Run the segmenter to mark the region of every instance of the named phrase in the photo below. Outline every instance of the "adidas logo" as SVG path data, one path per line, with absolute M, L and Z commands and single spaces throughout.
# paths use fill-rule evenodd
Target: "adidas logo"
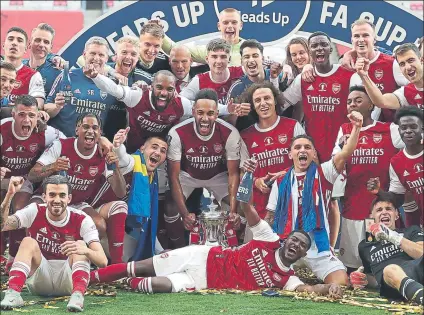
M 314 88 L 311 84 L 307 89 L 309 91 L 315 90 L 314 89 Z
M 268 252 L 264 250 L 262 250 L 262 255 L 264 259 L 268 254 Z
M 254 148 L 258 147 L 258 144 L 255 142 L 254 141 L 251 147 L 252 148 Z
M 149 116 L 150 116 L 150 111 L 146 111 L 142 113 L 146 115 Z
M 47 230 L 46 227 L 44 227 L 40 229 L 40 233 L 41 232 L 45 234 L 47 234 Z
M 413 98 L 416 99 L 421 99 L 422 97 L 418 94 Z
M 6 152 L 12 152 L 13 151 L 12 147 L 8 147 L 10 148 L 6 149 Z
M 186 152 L 189 153 L 194 153 L 194 152 L 193 148 L 191 148 Z
M 408 173 L 406 169 L 403 174 L 403 176 L 409 176 L 410 175 L 409 171 Z

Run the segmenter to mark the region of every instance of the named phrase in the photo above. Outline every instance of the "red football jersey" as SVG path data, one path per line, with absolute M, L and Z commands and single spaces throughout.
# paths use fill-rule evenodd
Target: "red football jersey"
M 93 220 L 83 212 L 70 207 L 67 208 L 67 216 L 65 220 L 61 222 L 53 221 L 48 217 L 48 210 L 45 204 L 37 204 L 33 203 L 13 214 L 18 220 L 19 228 L 28 228 L 29 235 L 38 242 L 42 255 L 48 260 L 65 260 L 69 258 L 60 252 L 60 245 L 68 240 L 83 240 L 88 244 L 95 242 L 99 242 L 99 235 Z
M 11 176 L 27 176 L 30 170 L 35 164 L 37 160 L 44 151 L 46 147 L 61 136 L 59 131 L 49 126 L 44 132 L 38 132 L 33 131 L 31 135 L 26 138 L 17 136 L 14 131 L 14 119 L 12 118 L 1 119 L 1 132 L 0 136 L 1 154 L 0 166 L 9 168 L 11 171 L 6 173 L 5 178 L 9 178 Z
M 70 167 L 67 172 L 67 176 L 72 188 L 72 203 L 75 204 L 86 201 L 100 189 L 101 177 L 105 175 L 106 165 L 104 157 L 101 157 L 96 145 L 93 152 L 90 156 L 84 156 L 77 149 L 77 138 L 68 138 L 53 142 L 53 145 L 46 150 L 37 162 L 43 165 L 48 165 L 54 163 L 59 157 L 66 156 L 70 161 Z
M 127 146 L 127 151 L 132 153 L 139 149 L 144 143 L 147 138 L 156 135 L 161 135 L 165 136 L 173 125 L 175 125 L 184 114 L 184 110 L 181 98 L 176 95 L 164 111 L 159 111 L 151 104 L 151 91 L 145 91 L 139 103 L 134 107 L 126 107 L 129 115 L 129 125 L 131 128 L 128 135 Z
M 393 93 L 398 97 L 400 105 L 403 106 L 409 106 L 407 105 L 415 106 L 424 110 L 423 101 L 423 88 L 418 88 L 412 83 L 411 83 L 406 86 L 400 88 Z
M 207 180 L 227 170 L 226 160 L 240 160 L 240 136 L 237 130 L 230 124 L 220 119 L 216 119 L 211 135 L 204 137 L 198 134 L 195 125 L 194 118 L 190 118 L 172 128 L 169 133 L 170 144 L 168 150 L 168 159 L 181 162 L 181 170 L 187 173 L 193 178 L 203 180 Z
M 270 288 L 274 287 L 283 288 L 286 284 L 290 277 L 294 275 L 294 271 L 284 266 L 279 256 L 279 252 L 280 244 L 278 236 L 274 233 L 266 222 L 262 221 L 258 225 L 251 228 L 255 239 L 235 249 L 222 249 L 222 247 L 212 247 L 209 252 L 206 265 L 207 283 L 207 288 L 223 289 L 256 290 L 262 288 Z M 264 236 L 258 240 L 255 236 L 255 229 L 259 228 L 265 231 Z
M 232 67 L 228 67 L 230 74 L 228 79 L 225 83 L 220 83 L 214 82 L 211 76 L 210 71 L 204 73 L 198 74 L 199 86 L 199 90 L 207 88 L 210 88 L 216 91 L 218 95 L 218 98 L 221 104 L 226 104 L 226 98 L 229 90 L 233 83 L 237 80 L 244 75 L 242 67 L 230 66 Z
M 406 153 L 403 149 L 390 160 L 390 191 L 399 194 L 404 194 L 406 190 L 411 192 L 419 208 L 419 211 L 423 212 L 424 198 L 424 178 L 423 174 L 424 170 L 423 163 L 423 151 L 416 155 L 412 156 Z
M 8 98 L 12 104 L 18 95 L 28 94 L 35 97 L 45 98 L 45 94 L 43 81 L 40 73 L 34 70 L 29 67 L 22 64 L 20 68 L 17 69 L 16 86 L 11 92 Z
M 291 166 L 292 162 L 288 157 L 290 141 L 295 136 L 305 133 L 299 123 L 295 120 L 279 116 L 276 122 L 272 127 L 265 129 L 260 129 L 257 124 L 251 126 L 241 132 L 241 137 L 243 141 L 241 153 L 241 160 L 240 165 L 243 165 L 244 161 L 250 158 L 254 158 L 258 161 L 258 165 L 253 175 L 256 178 L 264 177 L 269 173 L 274 173 L 285 169 Z M 266 214 L 266 207 L 270 193 L 264 194 L 254 186 L 253 193 L 253 200 L 254 206 L 262 220 Z
M 300 75 L 296 78 L 292 84 L 284 93 L 287 103 L 293 105 L 302 100 L 303 104 L 305 127 L 306 133 L 314 139 L 316 149 L 318 153 L 320 162 L 330 160 L 334 144 L 340 125 L 348 121 L 347 116 L 348 113 L 346 105 L 353 72 L 347 70 L 339 65 L 335 64 L 330 72 L 325 74 L 316 73 L 315 82 L 309 83 L 301 79 Z
M 346 165 L 347 182 L 345 190 L 344 204 L 342 213 L 343 217 L 352 220 L 363 220 L 369 216 L 369 208 L 375 196 L 369 193 L 366 188 L 368 179 L 379 177 L 382 189 L 387 190 L 389 183 L 389 171 L 390 160 L 404 145 L 398 133 L 398 126 L 390 123 L 375 122 L 371 125 L 361 128 L 359 139 L 357 146 L 351 157 L 347 160 Z M 342 124 L 338 139 L 345 135 L 350 135 L 352 128 L 352 124 Z M 337 145 L 335 151 L 342 150 Z

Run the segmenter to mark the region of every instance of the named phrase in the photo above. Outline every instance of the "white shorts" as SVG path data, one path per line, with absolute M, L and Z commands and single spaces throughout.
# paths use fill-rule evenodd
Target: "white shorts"
M 339 175 L 333 185 L 332 196 L 334 198 L 342 197 L 344 196 L 347 179 L 346 180 L 346 173 L 344 169 L 343 173 Z M 345 176 L 343 175 L 344 174 L 345 174 Z
M 20 192 L 24 192 L 28 193 L 32 195 L 33 193 L 33 184 L 27 179 L 26 178 L 20 190 Z M 7 190 L 9 185 L 10 179 L 11 178 L 9 178 L 1 180 L 1 190 Z
M 192 245 L 189 246 L 170 251 L 153 257 L 153 264 L 156 276 L 161 276 L 166 277 L 172 282 L 172 292 L 176 292 L 207 289 L 207 280 L 206 267 L 208 254 L 211 247 L 203 245 Z
M 348 267 L 353 268 L 358 268 L 362 265 L 362 261 L 359 255 L 358 246 L 361 241 L 365 238 L 365 226 L 363 220 L 351 220 L 341 217 L 341 231 L 340 242 L 339 257 L 342 262 Z
M 42 256 L 41 263 L 32 276 L 27 279 L 26 284 L 31 294 L 43 296 L 64 296 L 71 295 L 73 289 L 72 276 L 72 270 L 68 260 L 48 260 Z
M 169 186 L 167 170 L 167 161 L 164 162 L 164 163 L 160 165 L 157 169 L 158 175 L 158 180 L 159 194 L 163 194 L 166 191 L 170 189 Z
M 326 256 L 317 257 L 315 258 L 311 258 L 305 257 L 299 260 L 299 264 L 300 266 L 304 265 L 312 271 L 316 277 L 322 281 L 324 281 L 327 276 L 331 273 L 340 270 L 346 270 L 346 269 L 342 262 L 335 256 L 330 252 L 330 254 Z M 294 265 L 298 265 L 297 261 Z
M 187 199 L 191 194 L 195 188 L 205 188 L 213 193 L 214 196 L 217 201 L 220 201 L 229 194 L 228 191 L 228 173 L 226 172 L 220 173 L 208 180 L 203 180 L 195 179 L 190 176 L 185 172 L 181 172 L 179 176 L 180 183 L 183 191 L 184 197 Z

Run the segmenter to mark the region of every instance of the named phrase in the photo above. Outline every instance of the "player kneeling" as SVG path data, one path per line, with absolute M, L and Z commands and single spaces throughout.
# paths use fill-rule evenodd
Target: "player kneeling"
M 22 288 L 25 283 L 32 294 L 47 296 L 59 296 L 72 294 L 67 307 L 68 311 L 83 311 L 84 294 L 89 281 L 90 261 L 102 268 L 107 265 L 107 259 L 100 243 L 97 229 L 92 219 L 83 212 L 67 206 L 71 200 L 71 187 L 66 177 L 56 175 L 47 178 L 43 183 L 43 198 L 46 204 L 37 204 L 33 203 L 9 217 L 10 202 L 4 202 L 1 207 L 1 230 L 5 231 L 23 228 L 27 228 L 30 236 L 23 239 L 9 274 L 9 287 L 0 305 L 2 309 L 10 309 L 20 307 L 24 305 L 21 295 Z M 7 200 L 11 200 L 14 194 L 22 187 L 23 181 L 22 177 L 12 177 L 9 184 Z
M 253 233 L 253 240 L 235 249 L 224 249 L 219 246 L 194 245 L 167 252 L 145 260 L 123 264 L 113 265 L 91 272 L 91 282 L 106 282 L 115 280 L 125 277 L 131 277 L 128 282 L 132 289 L 145 293 L 167 293 L 191 290 L 214 289 L 228 289 L 251 290 L 274 287 L 289 290 L 315 292 L 319 294 L 328 294 L 332 297 L 337 298 L 341 297 L 342 291 L 339 285 L 333 284 L 321 284 L 313 286 L 306 285 L 295 276 L 291 265 L 301 258 L 305 256 L 311 245 L 311 240 L 306 232 L 294 230 L 280 247 L 279 236 L 273 232 L 269 224 L 261 220 L 253 206 L 242 203 L 246 219 Z

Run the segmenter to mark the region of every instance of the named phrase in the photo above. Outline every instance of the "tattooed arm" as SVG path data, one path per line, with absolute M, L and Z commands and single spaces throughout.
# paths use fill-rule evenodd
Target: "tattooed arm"
M 41 181 L 45 178 L 48 177 L 54 173 L 58 172 L 63 170 L 66 171 L 69 169 L 69 159 L 65 157 L 59 157 L 54 163 L 47 165 L 43 165 L 37 162 L 34 166 L 30 171 L 28 175 L 28 180 L 32 182 L 32 183 L 36 183 Z
M 9 212 L 11 203 L 14 196 L 21 188 L 24 182 L 23 177 L 16 177 L 12 176 L 10 179 L 8 189 L 6 195 L 1 204 L 0 209 L 0 223 L 1 231 L 13 230 L 18 228 L 18 219 L 14 216 L 9 216 Z

